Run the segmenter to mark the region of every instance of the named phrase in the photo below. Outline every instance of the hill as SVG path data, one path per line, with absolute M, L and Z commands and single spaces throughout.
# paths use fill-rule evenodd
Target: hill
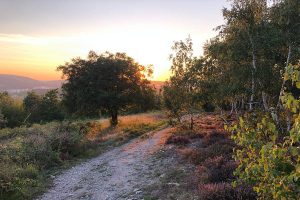
M 49 89 L 60 88 L 62 83 L 62 81 L 61 80 L 47 81 L 41 81 L 26 77 L 14 75 L 6 74 L 0 74 L 0 91 L 21 91 L 37 89 Z

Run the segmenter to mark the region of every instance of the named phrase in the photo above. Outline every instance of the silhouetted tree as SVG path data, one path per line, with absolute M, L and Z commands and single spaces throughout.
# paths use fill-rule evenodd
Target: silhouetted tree
M 118 114 L 120 109 L 132 104 L 137 104 L 139 99 L 142 98 L 142 90 L 149 87 L 148 75 L 152 74 L 151 68 L 143 66 L 138 63 L 124 53 L 118 53 L 114 54 L 107 52 L 99 55 L 92 51 L 88 55 L 88 59 L 74 58 L 70 62 L 58 67 L 58 70 L 62 72 L 63 76 L 67 78 L 66 82 L 63 86 L 63 100 L 69 112 L 80 114 L 97 114 L 101 110 L 106 110 L 111 116 L 111 125 L 117 125 L 118 121 Z

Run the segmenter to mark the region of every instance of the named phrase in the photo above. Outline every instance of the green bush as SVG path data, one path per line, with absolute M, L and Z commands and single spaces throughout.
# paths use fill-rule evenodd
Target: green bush
M 61 123 L 55 122 L 54 122 L 43 125 L 34 125 L 29 128 L 24 128 L 6 129 L 0 130 L 0 138 L 3 144 L 0 149 L 0 162 L 1 166 L 0 171 L 0 197 L 4 199 L 25 199 L 30 197 L 43 186 L 44 180 L 44 171 L 62 165 L 63 160 L 68 160 L 72 157 L 79 156 L 85 152 L 88 146 L 88 142 L 84 138 L 91 124 L 84 122 L 65 122 Z
M 292 94 L 285 92 L 281 99 L 287 112 L 291 112 L 294 117 L 293 125 L 291 130 L 283 133 L 279 130 L 275 118 L 276 113 L 267 114 L 260 119 L 254 118 L 242 119 L 241 117 L 239 121 L 240 122 L 228 129 L 235 133 L 232 137 L 239 147 L 235 152 L 234 157 L 240 163 L 235 173 L 239 179 L 234 185 L 245 182 L 254 185 L 254 189 L 261 199 L 298 199 L 300 195 L 300 152 L 299 148 L 300 140 L 300 111 L 299 113 L 300 105 L 299 100 L 295 99 Z M 285 81 L 291 81 L 298 88 L 300 88 L 300 65 L 295 66 L 289 66 L 285 74 Z
M 24 121 L 25 117 L 25 113 L 23 109 L 22 103 L 23 102 L 18 99 L 16 99 L 12 97 L 6 92 L 0 92 L 0 128 L 9 127 L 16 127 L 22 125 Z

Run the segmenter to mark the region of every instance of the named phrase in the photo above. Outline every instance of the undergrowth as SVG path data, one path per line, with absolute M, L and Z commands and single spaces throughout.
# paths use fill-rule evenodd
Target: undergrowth
M 196 168 L 193 177 L 196 177 L 196 183 L 198 186 L 198 191 L 199 199 L 206 200 L 230 199 L 234 200 L 239 199 L 251 200 L 256 199 L 256 195 L 251 186 L 249 185 L 242 185 L 238 187 L 233 187 L 232 182 L 236 179 L 234 176 L 234 172 L 239 164 L 233 159 L 233 149 L 237 147 L 230 138 L 229 134 L 223 130 L 223 125 L 217 116 L 205 116 L 196 120 L 196 127 L 193 131 L 182 128 L 183 126 L 178 127 L 172 134 L 167 141 L 167 144 L 172 144 L 179 145 L 178 151 L 182 157 L 192 164 L 194 164 Z

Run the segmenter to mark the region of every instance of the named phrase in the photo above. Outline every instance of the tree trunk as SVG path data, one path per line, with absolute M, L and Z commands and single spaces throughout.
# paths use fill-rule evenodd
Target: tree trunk
M 291 121 L 291 112 L 288 110 L 286 118 L 287 130 L 288 133 L 291 129 L 292 124 Z
M 253 106 L 255 91 L 255 75 L 257 70 L 256 61 L 257 63 L 256 50 L 253 39 L 250 33 L 248 31 L 249 38 L 252 48 L 252 62 L 251 79 L 251 95 L 250 99 L 249 110 L 251 111 L 253 110 Z
M 249 106 L 249 110 L 252 111 L 253 109 L 254 96 L 255 92 L 255 83 L 254 74 L 254 70 L 252 69 L 251 75 L 252 73 L 251 77 L 252 79 L 251 83 L 252 81 L 251 86 L 251 93 Z
M 243 112 L 245 109 L 245 105 L 244 98 L 242 98 L 241 109 Z
M 264 109 L 265 111 L 269 111 L 269 109 L 267 101 L 267 96 L 265 92 L 262 92 L 262 98 Z
M 234 104 L 235 103 L 231 102 L 231 108 L 230 115 L 232 115 L 234 110 Z
M 238 112 L 237 105 L 237 101 L 234 101 L 234 109 L 236 115 Z
M 284 79 L 281 86 L 281 88 L 278 100 L 277 107 L 277 108 L 280 107 L 281 103 L 280 97 L 282 96 L 284 92 L 284 87 L 286 82 Z M 289 45 L 289 47 L 287 59 L 286 64 L 286 68 L 289 66 L 291 58 L 292 52 L 292 45 Z
M 111 126 L 116 126 L 118 123 L 118 111 L 116 110 L 112 110 L 111 113 Z

